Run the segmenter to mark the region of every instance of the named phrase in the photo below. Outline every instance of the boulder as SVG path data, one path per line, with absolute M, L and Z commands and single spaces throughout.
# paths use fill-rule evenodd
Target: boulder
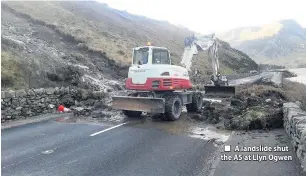
M 252 97 L 248 97 L 247 100 L 247 106 L 257 106 L 261 104 L 261 101 L 259 97 L 251 96 Z
M 241 100 L 236 98 L 232 98 L 231 101 L 230 105 L 233 106 L 238 106 L 242 107 L 245 106 L 245 102 Z
M 60 101 L 60 104 L 64 105 L 64 106 L 69 108 L 69 107 L 74 105 L 75 101 L 74 98 L 73 98 L 69 95 L 67 94 L 61 97 L 60 98 L 59 103 Z
M 94 108 L 97 109 L 104 109 L 108 107 L 109 106 L 105 105 L 106 104 L 102 101 L 96 101 L 94 104 Z
M 268 103 L 272 101 L 269 97 L 268 99 L 265 100 L 266 103 Z
M 74 116 L 81 116 L 90 115 L 92 111 L 93 108 L 91 107 L 77 107 L 73 109 L 74 111 L 73 112 Z

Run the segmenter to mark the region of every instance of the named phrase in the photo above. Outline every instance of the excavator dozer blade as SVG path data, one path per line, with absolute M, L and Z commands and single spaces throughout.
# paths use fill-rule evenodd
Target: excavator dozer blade
M 204 86 L 205 90 L 205 95 L 214 96 L 234 96 L 236 94 L 236 90 L 234 86 Z
M 112 107 L 113 109 L 124 110 L 138 111 L 154 113 L 164 113 L 165 111 L 165 101 L 163 98 L 159 98 L 141 97 L 134 97 L 118 96 L 114 96 L 116 97 L 112 97 Z

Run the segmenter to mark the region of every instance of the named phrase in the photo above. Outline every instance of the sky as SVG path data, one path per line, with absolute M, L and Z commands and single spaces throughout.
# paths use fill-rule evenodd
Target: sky
M 130 13 L 140 15 L 159 20 L 164 20 L 177 25 L 182 25 L 192 30 L 200 33 L 223 32 L 239 27 L 250 26 L 256 26 L 270 23 L 285 19 L 294 19 L 305 28 L 306 26 L 306 0 L 209 0 L 132 0 L 98 0 L 99 2 L 103 2 L 114 8 L 121 10 L 125 10 Z

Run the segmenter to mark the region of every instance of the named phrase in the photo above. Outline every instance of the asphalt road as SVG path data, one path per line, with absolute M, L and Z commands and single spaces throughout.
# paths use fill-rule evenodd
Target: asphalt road
M 242 131 L 238 131 L 234 133 L 231 137 L 224 145 L 231 145 L 231 152 L 226 152 L 221 149 L 220 155 L 232 156 L 232 160 L 237 154 L 237 156 L 241 155 L 244 159 L 240 161 L 229 161 L 224 158 L 220 159 L 213 176 L 303 176 L 299 163 L 289 139 L 284 129 L 277 129 L 271 131 L 259 130 L 255 130 L 247 132 Z M 248 147 L 261 146 L 266 147 L 270 147 L 273 149 L 270 151 L 261 151 L 251 152 L 239 151 L 235 151 L 235 147 L 238 146 L 239 148 L 244 147 Z M 274 151 L 274 147 L 278 147 L 276 146 L 283 147 L 284 151 Z M 251 156 L 252 160 L 245 160 L 245 157 L 248 157 Z M 283 157 L 288 157 L 288 160 L 282 160 Z
M 150 125 L 135 122 L 110 126 L 106 126 L 102 124 L 70 123 L 49 120 L 47 121 L 10 128 L 2 130 L 1 146 L 2 154 L 1 159 L 2 165 L 1 167 L 3 176 L 28 175 L 34 176 L 49 175 L 72 175 L 76 176 L 85 175 L 120 175 L 144 175 L 148 176 L 155 175 L 175 176 L 179 175 L 186 176 L 245 176 L 246 174 L 250 176 L 265 175 L 281 176 L 289 174 L 293 176 L 299 176 L 301 172 L 289 139 L 284 130 L 252 132 L 237 132 L 232 134 L 225 145 L 252 146 L 260 145 L 269 146 L 289 146 L 289 152 L 284 152 L 272 153 L 273 154 L 292 156 L 293 160 L 276 162 L 268 161 L 256 162 L 258 161 L 225 161 L 219 160 L 224 153 L 224 145 L 215 145 L 214 140 L 206 140 L 190 137 L 186 135 L 171 134 L 165 130 L 156 127 L 154 123 Z M 232 151 L 231 153 L 225 152 L 226 155 L 243 154 L 254 154 L 269 155 L 270 153 L 260 152 L 251 152 L 241 153 Z M 166 126 L 171 124 L 163 124 Z
M 275 74 L 278 72 L 263 72 L 263 73 L 256 75 L 244 78 L 232 80 L 229 80 L 229 85 L 235 86 L 237 85 L 246 84 L 250 84 L 255 83 L 259 81 L 263 78 L 270 78 Z
M 108 126 L 88 124 L 66 123 L 61 123 L 51 120 L 43 122 L 2 130 L 1 146 L 2 152 L 2 175 L 6 176 L 35 175 L 39 176 L 44 175 L 87 175 L 165 175 L 169 176 L 174 175 L 207 175 L 211 164 L 214 153 L 217 149 L 212 142 L 185 136 L 173 135 L 157 129 L 151 128 L 136 128 L 131 125 L 127 124 L 105 131 L 101 131 L 110 128 Z
M 295 158 L 291 161 L 284 161 L 270 164 L 254 162 L 219 161 L 225 146 L 220 145 L 215 145 L 212 140 L 207 140 L 195 138 L 180 134 L 174 134 L 156 127 L 154 123 L 149 126 L 137 122 L 109 126 L 102 123 L 98 124 L 76 123 L 57 122 L 51 119 L 46 121 L 9 128 L 2 130 L 1 143 L 1 163 L 2 175 L 6 176 L 29 175 L 33 176 L 62 175 L 70 175 L 77 176 L 84 175 L 88 176 L 93 175 L 105 175 L 109 176 L 116 175 L 144 175 L 148 176 L 155 175 L 175 176 L 180 175 L 185 176 L 221 176 L 226 175 L 230 176 L 261 175 L 266 175 L 281 176 L 289 174 L 295 176 L 299 176 L 300 170 Z M 246 133 L 239 136 L 231 136 L 226 145 L 259 145 L 261 144 L 269 146 L 280 144 L 290 147 L 290 142 L 283 129 L 276 132 L 263 131 L 258 136 L 251 133 Z M 284 154 L 295 157 L 292 147 L 290 151 Z M 253 80 L 258 79 L 258 75 L 252 79 L 243 78 L 245 80 Z M 171 124 L 164 123 L 164 127 L 171 126 Z M 265 76 L 272 75 L 267 72 Z

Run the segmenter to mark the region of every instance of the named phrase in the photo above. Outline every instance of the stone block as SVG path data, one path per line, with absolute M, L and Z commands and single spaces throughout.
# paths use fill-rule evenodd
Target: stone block
M 11 91 L 4 91 L 4 96 L 1 98 L 14 98 L 16 95 L 14 91 L 10 90 Z
M 36 89 L 33 91 L 37 94 L 35 95 L 41 95 L 45 93 L 45 90 L 42 88 L 38 89 Z
M 55 90 L 54 88 L 47 88 L 49 89 L 45 89 L 47 95 L 51 95 L 54 94 Z
M 16 97 L 23 97 L 27 95 L 26 91 L 23 89 L 15 91 L 16 95 Z
M 35 96 L 35 92 L 31 89 L 30 89 L 26 90 L 26 92 L 28 97 L 32 97 Z
M 24 108 L 22 107 L 18 107 L 17 106 L 16 111 L 20 111 Z
M 51 104 L 50 105 L 49 103 L 48 108 L 52 109 L 55 108 L 55 105 Z
M 59 87 L 55 87 L 54 90 L 54 94 L 58 95 L 60 92 L 60 91 Z

